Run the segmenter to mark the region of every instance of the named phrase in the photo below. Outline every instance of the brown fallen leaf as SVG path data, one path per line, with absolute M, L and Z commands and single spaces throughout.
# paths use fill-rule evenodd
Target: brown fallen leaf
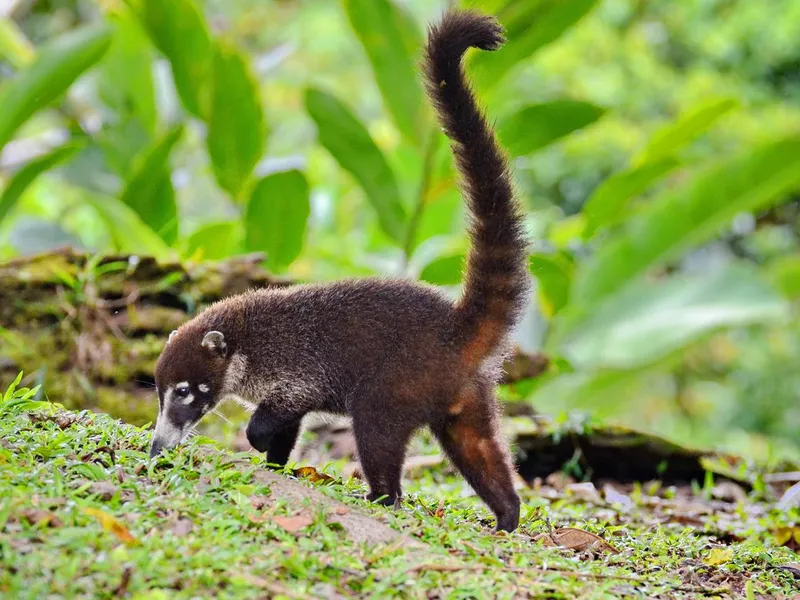
M 318 471 L 313 467 L 307 466 L 305 467 L 301 467 L 293 471 L 295 476 L 307 479 L 314 483 L 323 482 L 327 483 L 328 482 L 334 481 L 334 478 Z
M 312 524 L 313 520 L 309 515 L 302 513 L 297 515 L 285 517 L 279 516 L 273 517 L 272 521 L 290 533 L 295 533 Z
M 98 509 L 89 507 L 82 510 L 86 514 L 95 517 L 100 523 L 104 530 L 112 533 L 127 545 L 134 545 L 138 543 L 136 539 L 130 532 L 126 526 L 110 514 Z
M 21 512 L 21 517 L 31 525 L 46 527 L 60 527 L 64 524 L 56 515 L 46 510 L 44 509 L 27 509 Z
M 186 536 L 192 531 L 193 527 L 193 522 L 187 518 L 181 517 L 176 520 L 172 527 L 172 532 L 176 537 L 181 538 Z
M 600 537 L 592 533 L 576 528 L 567 527 L 558 529 L 551 533 L 543 533 L 533 537 L 534 541 L 542 541 L 544 546 L 556 546 L 577 551 L 606 551 L 618 554 L 620 551 Z

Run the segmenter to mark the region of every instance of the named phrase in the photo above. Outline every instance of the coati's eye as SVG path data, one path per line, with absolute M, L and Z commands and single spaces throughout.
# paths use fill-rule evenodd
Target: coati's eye
M 190 392 L 190 388 L 188 384 L 179 384 L 175 389 L 175 393 L 177 397 L 181 398 L 185 398 L 189 396 Z

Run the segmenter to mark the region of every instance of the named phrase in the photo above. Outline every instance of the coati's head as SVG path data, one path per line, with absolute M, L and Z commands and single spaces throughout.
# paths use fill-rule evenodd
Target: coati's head
M 155 381 L 159 399 L 159 410 L 150 452 L 152 458 L 163 450 L 175 447 L 185 439 L 193 426 L 223 398 L 231 361 L 231 352 L 223 333 L 214 330 L 205 331 L 191 325 L 172 332 L 156 366 Z

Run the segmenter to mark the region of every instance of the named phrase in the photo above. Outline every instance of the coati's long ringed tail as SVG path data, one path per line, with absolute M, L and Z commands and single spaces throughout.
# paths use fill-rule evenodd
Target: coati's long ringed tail
M 492 130 L 478 106 L 461 64 L 462 55 L 471 47 L 487 50 L 499 49 L 505 41 L 501 25 L 492 17 L 469 11 L 450 11 L 429 33 L 424 62 L 428 93 L 436 108 L 445 132 L 450 139 L 473 221 L 470 232 L 472 245 L 469 255 L 463 296 L 456 305 L 457 332 L 463 345 L 463 357 L 468 369 L 476 368 L 486 357 L 496 352 L 518 320 L 524 307 L 530 285 L 527 267 L 527 249 L 521 212 L 515 199 L 507 163 Z

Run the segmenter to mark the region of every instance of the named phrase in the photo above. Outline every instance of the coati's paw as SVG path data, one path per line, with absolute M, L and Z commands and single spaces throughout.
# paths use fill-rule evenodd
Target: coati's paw
M 401 497 L 399 496 L 392 497 L 392 496 L 385 493 L 370 492 L 365 498 L 370 502 L 380 504 L 384 506 L 390 507 L 399 508 Z

